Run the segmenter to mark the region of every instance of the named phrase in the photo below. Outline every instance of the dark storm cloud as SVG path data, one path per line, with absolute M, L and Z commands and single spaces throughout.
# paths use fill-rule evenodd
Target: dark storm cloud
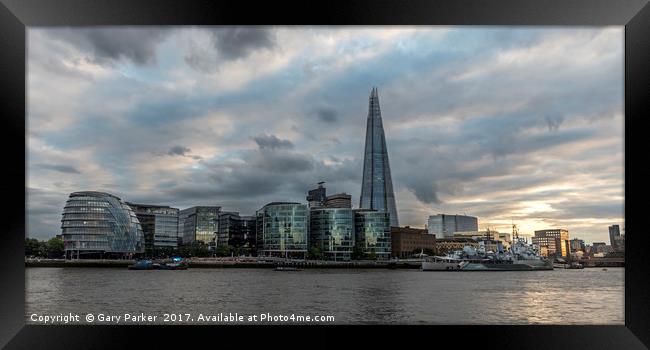
M 186 147 L 176 145 L 170 148 L 167 154 L 170 155 L 178 155 L 185 156 L 187 152 L 188 153 L 191 152 L 191 149 Z
M 328 123 L 334 123 L 338 121 L 338 114 L 336 110 L 332 108 L 326 107 L 322 107 L 320 108 L 315 110 L 314 113 L 320 121 L 322 121 Z
M 256 143 L 260 149 L 271 149 L 286 148 L 288 149 L 293 148 L 293 143 L 288 140 L 279 139 L 278 137 L 274 135 L 261 134 L 253 138 Z
M 275 38 L 271 28 L 259 27 L 228 27 L 226 28 L 219 28 L 211 31 L 214 39 L 214 44 L 218 51 L 219 55 L 228 60 L 233 60 L 245 57 L 255 50 L 266 48 L 271 50 L 275 45 Z
M 232 61 L 245 58 L 252 54 L 254 51 L 264 49 L 272 49 L 277 45 L 274 32 L 272 28 L 262 27 L 216 27 L 208 30 L 211 42 L 217 55 L 214 57 L 207 52 L 205 47 L 200 47 L 200 45 L 195 45 L 185 57 L 186 63 L 191 67 L 202 72 L 211 72 L 217 70 L 219 65 L 219 61 Z
M 158 28 L 118 27 L 98 27 L 96 28 L 74 28 L 54 29 L 47 32 L 55 39 L 63 40 L 72 44 L 89 54 L 91 59 L 95 62 L 100 64 L 111 63 L 123 59 L 127 59 L 138 65 L 146 65 L 156 63 L 156 49 L 158 45 L 168 34 L 170 30 Z
M 56 171 L 64 173 L 76 174 L 80 174 L 81 172 L 74 167 L 72 166 L 67 165 L 49 164 L 36 164 L 35 166 L 41 169 L 53 170 Z

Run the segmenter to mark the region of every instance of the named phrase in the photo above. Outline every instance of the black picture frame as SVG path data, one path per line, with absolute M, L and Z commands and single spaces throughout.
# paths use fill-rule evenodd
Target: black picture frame
M 228 344 L 250 347 L 279 345 L 337 347 L 349 339 L 358 341 L 366 347 L 382 346 L 392 340 L 397 342 L 394 346 L 416 347 L 443 346 L 448 340 L 464 348 L 495 347 L 506 349 L 642 349 L 650 346 L 650 262 L 648 251 L 648 234 L 641 229 L 648 193 L 646 179 L 650 178 L 646 158 L 644 118 L 648 115 L 650 99 L 650 7 L 647 0 L 556 0 L 552 1 L 524 0 L 387 1 L 383 0 L 284 3 L 268 2 L 149 0 L 144 1 L 114 0 L 89 1 L 77 0 L 0 0 L 0 108 L 4 125 L 2 141 L 8 154 L 3 173 L 4 230 L 0 236 L 0 272 L 0 345 L 10 349 L 64 348 L 69 349 L 97 349 L 127 346 L 136 338 L 149 347 L 187 345 L 190 340 L 207 341 L 211 347 Z M 584 26 L 625 25 L 625 30 L 625 207 L 626 244 L 625 293 L 625 326 L 596 325 L 582 326 L 299 326 L 173 326 L 47 326 L 25 325 L 25 285 L 24 248 L 26 188 L 17 185 L 26 179 L 26 26 L 157 25 L 302 24 L 352 24 L 375 25 L 406 24 L 435 25 L 559 25 Z

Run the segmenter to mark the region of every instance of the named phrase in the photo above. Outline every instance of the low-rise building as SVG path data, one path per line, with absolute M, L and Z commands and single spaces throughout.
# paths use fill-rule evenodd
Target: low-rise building
M 436 250 L 437 254 L 444 254 L 448 252 L 459 250 L 463 250 L 464 246 L 470 246 L 477 250 L 479 245 L 478 241 L 471 238 L 444 238 L 436 239 Z
M 435 252 L 436 248 L 436 236 L 428 233 L 426 229 L 411 228 L 408 226 L 404 227 L 391 227 L 392 257 L 406 258 L 416 252 L 418 253 L 422 252 L 426 253 L 426 251 Z

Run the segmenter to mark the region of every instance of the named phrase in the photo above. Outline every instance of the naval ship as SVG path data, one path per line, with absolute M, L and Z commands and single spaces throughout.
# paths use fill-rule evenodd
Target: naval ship
M 508 250 L 497 252 L 486 251 L 484 243 L 480 241 L 478 249 L 471 246 L 466 246 L 460 251 L 455 251 L 443 256 L 433 256 L 422 261 L 421 271 L 522 271 L 545 270 L 553 270 L 553 261 L 545 258 L 541 256 L 534 245 L 528 243 L 524 238 L 519 238 L 515 228 L 513 231 L 514 241 Z

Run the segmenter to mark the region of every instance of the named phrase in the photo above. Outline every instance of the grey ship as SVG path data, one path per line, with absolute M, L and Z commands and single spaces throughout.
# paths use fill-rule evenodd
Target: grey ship
M 528 244 L 526 240 L 515 235 L 514 242 L 508 250 L 504 252 L 486 252 L 484 243 L 480 241 L 478 249 L 466 245 L 462 251 L 455 251 L 444 256 L 436 256 L 425 259 L 422 263 L 421 270 L 424 271 L 522 271 L 545 270 L 553 270 L 553 261 L 546 259 L 540 255 L 534 245 Z

